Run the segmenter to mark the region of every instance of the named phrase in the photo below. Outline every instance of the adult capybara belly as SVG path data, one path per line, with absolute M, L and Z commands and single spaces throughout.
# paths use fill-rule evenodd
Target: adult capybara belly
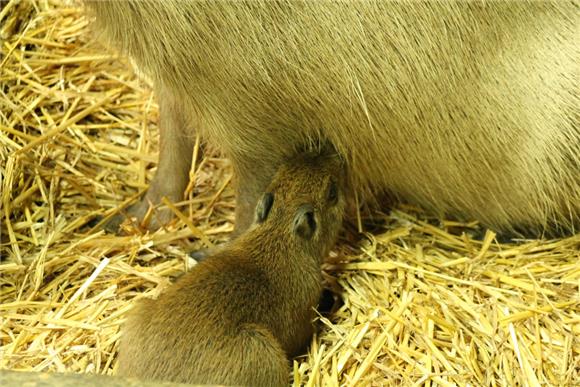
M 135 2 L 90 2 L 104 35 L 131 56 L 154 81 L 156 87 L 174 95 L 204 138 L 218 145 L 232 160 L 241 185 L 263 180 L 259 177 L 302 144 L 329 140 L 348 162 L 353 187 L 369 200 L 384 190 L 438 213 L 476 219 L 501 231 L 523 226 L 536 230 L 571 230 L 580 217 L 580 145 L 578 79 L 580 16 L 573 2 L 414 3 L 384 2 L 203 2 L 193 1 Z

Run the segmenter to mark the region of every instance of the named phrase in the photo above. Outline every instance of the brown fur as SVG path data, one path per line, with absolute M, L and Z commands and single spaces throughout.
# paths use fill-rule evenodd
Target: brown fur
M 89 3 L 105 36 L 131 56 L 153 80 L 161 97 L 161 114 L 178 114 L 161 125 L 162 140 L 176 153 L 182 162 L 171 167 L 172 158 L 162 149 L 158 174 L 146 199 L 156 203 L 163 194 L 178 199 L 184 188 L 194 128 L 232 159 L 238 179 L 237 226 L 243 230 L 249 223 L 248 216 L 276 165 L 299 143 L 328 139 L 348 162 L 349 175 L 362 197 L 371 200 L 384 190 L 441 214 L 477 219 L 500 232 L 524 226 L 537 233 L 545 229 L 552 232 L 573 231 L 580 219 L 580 131 L 578 123 L 578 44 L 580 13 L 573 1 L 535 2 L 419 2 L 223 1 L 215 2 L 170 0 L 161 2 L 118 1 Z
M 213 255 L 203 261 L 154 301 L 148 299 L 138 304 L 127 320 L 120 346 L 119 371 L 121 375 L 149 379 L 191 383 L 266 386 L 288 385 L 289 367 L 287 356 L 293 356 L 303 349 L 312 335 L 313 310 L 321 294 L 320 262 L 336 240 L 344 210 L 343 172 L 338 158 L 301 156 L 281 168 L 267 190 L 274 195 L 270 208 L 265 195 L 257 207 L 257 222 L 245 233 Z M 317 226 L 313 230 L 304 216 L 310 210 Z M 329 198 L 329 189 L 333 183 L 339 195 L 334 201 Z

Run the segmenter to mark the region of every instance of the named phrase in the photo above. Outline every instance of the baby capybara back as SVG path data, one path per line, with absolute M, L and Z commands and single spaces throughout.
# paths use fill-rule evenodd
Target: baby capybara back
M 157 203 L 162 195 L 178 201 L 187 183 L 194 129 L 219 147 L 232 159 L 238 182 L 237 226 L 241 230 L 248 226 L 252 209 L 278 163 L 302 142 L 330 141 L 347 162 L 349 179 L 361 198 L 372 199 L 384 191 L 428 208 L 435 213 L 479 220 L 501 232 L 523 227 L 538 233 L 545 229 L 552 232 L 573 231 L 580 217 L 580 132 L 578 124 L 578 30 L 580 15 L 574 2 L 426 2 L 228 1 L 210 2 L 171 0 L 160 2 L 90 2 L 102 33 L 131 56 L 153 80 L 160 98 L 162 146 L 158 173 L 145 199 L 131 211 L 141 217 L 149 202 Z
M 303 154 L 283 164 L 257 205 L 253 225 L 237 238 L 206 258 L 157 299 L 141 301 L 130 314 L 123 329 L 119 354 L 119 374 L 147 380 L 164 380 L 189 383 L 255 386 L 280 386 L 288 384 L 290 371 L 288 356 L 294 356 L 304 350 L 312 335 L 313 309 L 321 296 L 322 282 L 320 264 L 337 238 L 344 210 L 343 166 L 337 157 Z

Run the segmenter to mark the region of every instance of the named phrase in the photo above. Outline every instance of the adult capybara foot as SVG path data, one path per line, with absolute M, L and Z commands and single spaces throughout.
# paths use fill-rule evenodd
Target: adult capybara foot
M 146 195 L 143 199 L 124 210 L 113 216 L 102 224 L 102 228 L 111 233 L 120 233 L 123 224 L 131 224 L 138 229 L 151 230 L 155 230 L 167 225 L 174 217 L 173 212 L 169 209 L 158 206 L 151 200 Z

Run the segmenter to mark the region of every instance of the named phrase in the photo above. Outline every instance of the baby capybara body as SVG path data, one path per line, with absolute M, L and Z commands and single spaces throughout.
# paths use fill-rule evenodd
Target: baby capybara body
M 256 207 L 254 224 L 244 233 L 214 254 L 206 258 L 157 299 L 141 301 L 129 315 L 121 340 L 119 364 L 119 374 L 150 380 L 165 380 L 190 383 L 259 386 L 279 386 L 289 384 L 289 358 L 303 349 L 311 337 L 313 312 L 321 293 L 321 261 L 333 244 L 340 228 L 344 208 L 343 169 L 337 157 L 301 155 L 281 167 Z
M 144 201 L 132 208 L 133 215 L 142 216 L 149 202 L 157 203 L 162 195 L 179 201 L 187 181 L 195 130 L 222 149 L 233 162 L 238 184 L 237 227 L 242 230 L 249 224 L 251 210 L 279 162 L 303 141 L 330 141 L 347 161 L 349 177 L 360 198 L 373 199 L 383 190 L 442 214 L 477 219 L 501 232 L 521 227 L 534 231 L 572 231 L 580 216 L 580 130 L 578 124 L 578 40 L 580 14 L 574 1 L 508 2 L 272 1 L 221 1 L 217 2 L 171 0 L 160 2 L 95 2 L 90 5 L 105 36 L 131 56 L 153 80 L 160 100 L 161 153 L 158 173 Z

